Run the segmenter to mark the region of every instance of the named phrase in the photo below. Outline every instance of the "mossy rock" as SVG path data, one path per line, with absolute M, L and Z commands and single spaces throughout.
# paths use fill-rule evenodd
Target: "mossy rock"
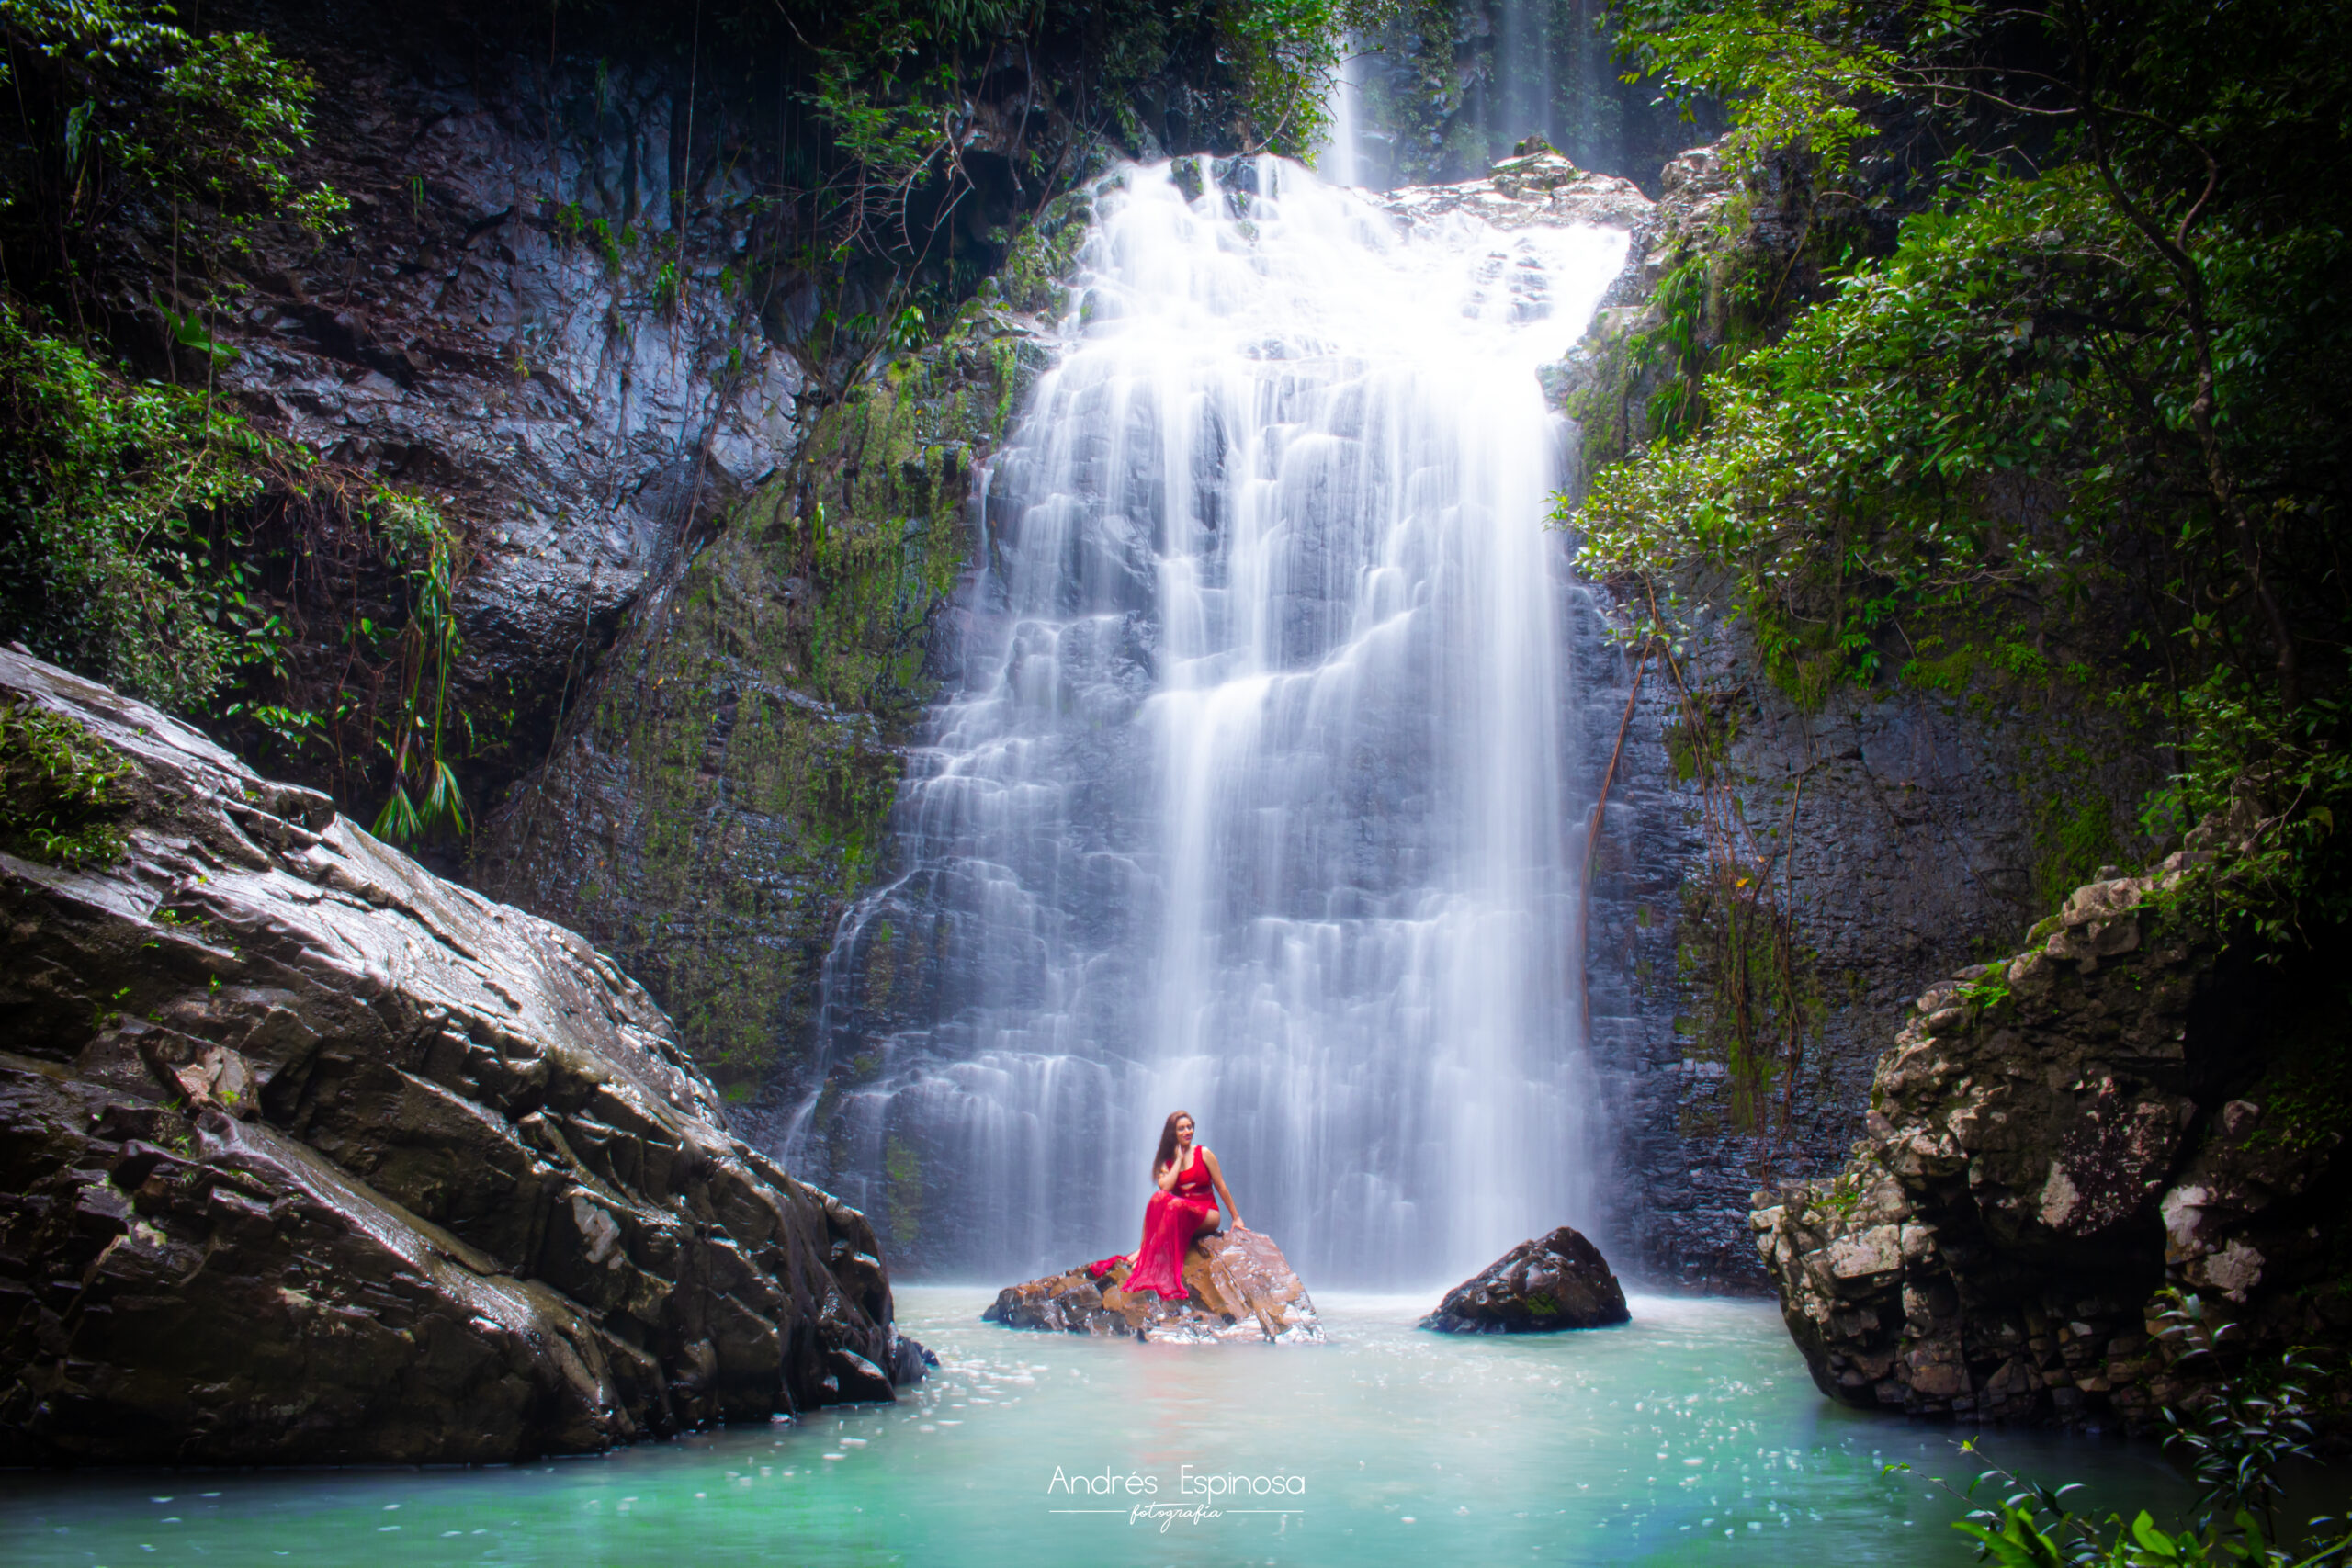
M 103 867 L 119 861 L 128 848 L 124 828 L 136 805 L 129 783 L 137 773 L 131 762 L 73 718 L 22 700 L 0 700 L 0 849 L 24 859 L 76 869 Z

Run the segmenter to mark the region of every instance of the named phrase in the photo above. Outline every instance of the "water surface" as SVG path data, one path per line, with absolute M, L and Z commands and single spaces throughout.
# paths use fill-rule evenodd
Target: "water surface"
M 1927 1474 L 1962 1482 L 1981 1466 L 1955 1447 L 1963 1431 L 1840 1411 L 1820 1399 L 1769 1303 L 1636 1297 L 1628 1328 L 1539 1337 L 1446 1338 L 1409 1327 L 1430 1298 L 1333 1297 L 1320 1302 L 1333 1339 L 1327 1347 L 1152 1346 L 1006 1331 L 976 1321 L 989 1292 L 910 1287 L 899 1292 L 902 1323 L 939 1352 L 941 1371 L 901 1404 L 642 1446 L 608 1456 L 486 1469 L 0 1475 L 0 1561 L 21 1567 L 181 1563 L 676 1565 L 1119 1563 L 1367 1565 L 1442 1562 L 1962 1564 L 1973 1555 L 1949 1524 L 1962 1509 L 1924 1484 Z M 2010 1468 L 2087 1483 L 2098 1508 L 2175 1506 L 2187 1492 L 2154 1443 L 1997 1431 L 1983 1440 Z M 1213 1517 L 1134 1519 L 1131 1504 L 1199 1504 L 1188 1476 L 1260 1476 L 1295 1488 L 1222 1499 Z M 1057 1473 L 1119 1480 L 1113 1496 L 1056 1487 Z

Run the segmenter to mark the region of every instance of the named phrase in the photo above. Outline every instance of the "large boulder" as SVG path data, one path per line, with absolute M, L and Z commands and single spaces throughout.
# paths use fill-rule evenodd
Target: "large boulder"
M 791 1178 L 727 1131 L 718 1098 L 647 993 L 572 933 L 439 880 L 337 814 L 324 795 L 265 781 L 198 734 L 151 708 L 17 653 L 0 651 L 1 815 L 0 919 L 8 945 L 0 1003 L 0 1462 L 493 1462 L 852 1400 L 885 1400 L 922 1359 L 892 1329 L 892 1293 L 864 1216 Z
M 1124 1337 L 1163 1342 L 1269 1341 L 1283 1343 L 1322 1343 L 1324 1337 L 1316 1311 L 1300 1280 L 1271 1238 L 1253 1231 L 1232 1231 L 1200 1239 L 1188 1251 L 1182 1275 L 1189 1292 L 1184 1302 L 1170 1302 L 1152 1292 L 1131 1295 L 1122 1288 L 1129 1271 L 1124 1261 L 1098 1280 L 1084 1266 L 1003 1290 L 982 1317 L 1008 1327 Z
M 1453 1333 L 1536 1333 L 1613 1325 L 1630 1321 L 1623 1289 L 1598 1248 L 1576 1229 L 1564 1224 L 1546 1235 L 1519 1244 L 1476 1276 L 1449 1292 L 1435 1311 L 1420 1320 L 1419 1328 Z
M 1864 1137 L 1837 1177 L 1758 1193 L 1752 1224 L 1792 1336 L 1825 1393 L 1859 1407 L 1974 1419 L 2150 1427 L 2221 1367 L 2167 1334 L 2165 1289 L 2199 1295 L 2209 1325 L 2233 1321 L 2227 1342 L 2247 1351 L 2352 1337 L 2352 1294 L 2340 1268 L 2352 1174 L 2342 1158 L 2344 1016 L 2324 960 L 2257 965 L 2210 926 L 2209 850 L 2191 847 L 2141 877 L 2111 873 L 2075 892 L 2014 958 L 1971 968 L 1927 992 L 1876 1070 Z

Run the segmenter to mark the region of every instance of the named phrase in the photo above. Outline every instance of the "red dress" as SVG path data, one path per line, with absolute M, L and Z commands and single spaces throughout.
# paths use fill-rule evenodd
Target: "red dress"
M 1141 1249 L 1123 1289 L 1133 1294 L 1154 1290 L 1165 1300 L 1183 1300 L 1190 1294 L 1182 1275 L 1185 1255 L 1204 1219 L 1216 1212 L 1204 1152 L 1196 1145 L 1190 1162 L 1170 1189 L 1156 1191 L 1148 1202 Z

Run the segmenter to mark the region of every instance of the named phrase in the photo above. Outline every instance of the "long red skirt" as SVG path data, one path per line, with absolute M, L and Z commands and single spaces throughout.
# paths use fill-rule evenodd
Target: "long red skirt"
M 1204 1159 L 1196 1148 L 1192 1161 L 1172 1190 L 1155 1192 L 1148 1202 L 1142 1244 L 1135 1267 L 1123 1286 L 1130 1294 L 1152 1290 L 1167 1300 L 1183 1300 L 1190 1294 L 1182 1276 L 1185 1255 L 1205 1219 L 1216 1212 Z

